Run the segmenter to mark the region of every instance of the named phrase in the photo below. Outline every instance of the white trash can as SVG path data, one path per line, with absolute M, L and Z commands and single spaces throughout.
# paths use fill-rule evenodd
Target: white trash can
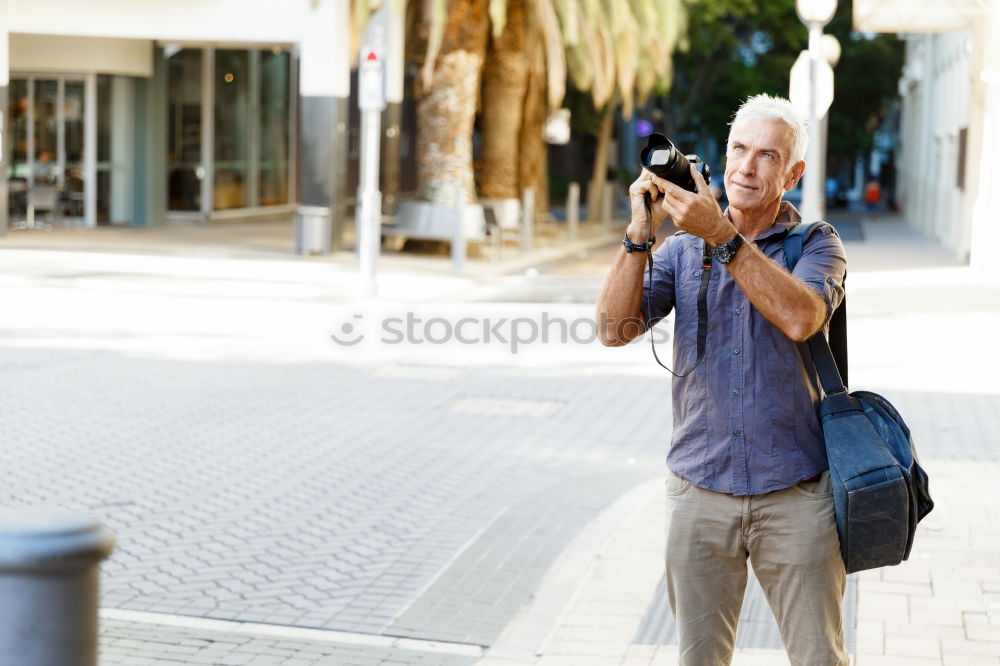
M 299 254 L 329 254 L 331 249 L 331 230 L 332 218 L 330 208 L 315 206 L 299 206 L 294 223 L 295 251 Z

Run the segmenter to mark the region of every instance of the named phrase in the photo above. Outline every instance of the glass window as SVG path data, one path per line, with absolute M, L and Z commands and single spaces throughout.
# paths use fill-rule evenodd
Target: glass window
M 247 169 L 250 90 L 249 53 L 244 50 L 232 50 L 220 49 L 215 52 L 215 64 L 214 83 L 215 87 L 214 208 L 218 210 L 245 207 L 249 205 L 247 198 Z
M 263 206 L 288 203 L 289 153 L 289 139 L 290 57 L 287 52 L 275 51 L 262 51 L 260 57 L 260 77 L 259 121 L 260 161 L 258 173 L 259 204 Z
M 97 161 L 96 187 L 97 199 L 96 204 L 97 224 L 106 224 L 110 222 L 111 200 L 111 179 L 110 174 L 112 157 L 111 152 L 112 131 L 111 122 L 113 101 L 112 96 L 112 76 L 102 74 L 97 77 Z
M 8 119 L 10 152 L 11 160 L 6 176 L 9 181 L 8 213 L 11 220 L 24 219 L 26 214 L 27 196 L 27 181 L 29 169 L 28 152 L 28 126 L 29 104 L 28 81 L 24 79 L 11 79 L 8 91 Z
M 63 107 L 65 123 L 65 161 L 63 175 L 64 214 L 70 217 L 82 218 L 84 214 L 84 166 L 83 162 L 84 146 L 84 99 L 85 91 L 83 81 L 67 80 L 64 84 L 64 94 Z
M 112 97 L 112 76 L 101 74 L 97 76 L 97 159 L 98 163 L 111 161 L 111 133 Z
M 257 50 L 215 49 L 210 74 L 214 104 L 211 119 L 201 117 L 203 58 L 201 49 L 185 49 L 167 46 L 169 123 L 168 136 L 170 210 L 201 210 L 200 189 L 207 159 L 213 164 L 212 211 L 289 203 L 290 150 L 291 55 L 279 48 Z M 211 155 L 201 155 L 202 122 L 212 123 Z
M 34 84 L 34 127 L 34 180 L 35 184 L 55 185 L 58 180 L 58 117 L 57 113 L 58 97 L 58 81 L 54 79 L 35 79 Z
M 8 93 L 9 97 L 9 125 L 11 133 L 11 145 L 13 177 L 21 177 L 22 174 L 17 173 L 17 164 L 27 162 L 28 152 L 28 83 L 26 79 L 12 79 Z
M 180 49 L 172 52 L 168 49 L 167 75 L 168 79 L 168 132 L 167 150 L 168 172 L 168 206 L 170 210 L 185 211 L 199 211 L 201 206 L 201 179 L 204 173 L 201 157 L 201 87 L 202 49 Z

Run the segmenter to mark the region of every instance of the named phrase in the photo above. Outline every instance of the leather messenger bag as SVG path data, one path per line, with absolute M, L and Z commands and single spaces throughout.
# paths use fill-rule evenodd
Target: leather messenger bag
M 848 573 L 897 564 L 909 557 L 917 524 L 934 506 L 929 493 L 927 475 L 919 463 L 909 429 L 896 409 L 883 396 L 867 391 L 847 391 L 846 297 L 831 318 L 829 343 L 821 330 L 807 341 L 825 394 L 819 409 L 833 488 L 834 505 L 841 553 Z M 787 268 L 791 272 L 802 253 L 803 244 L 814 231 L 829 224 L 823 222 L 796 225 L 788 233 L 784 242 Z

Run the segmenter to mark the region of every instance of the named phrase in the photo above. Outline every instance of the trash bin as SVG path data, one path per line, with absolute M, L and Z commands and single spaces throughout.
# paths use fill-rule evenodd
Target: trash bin
M 297 211 L 294 224 L 295 250 L 297 254 L 329 254 L 331 249 L 331 225 L 332 221 L 330 208 L 315 206 L 300 206 Z
M 110 554 L 115 542 L 115 535 L 93 518 L 56 507 L 25 507 L 0 509 L 0 666 L 97 666 L 99 564 Z

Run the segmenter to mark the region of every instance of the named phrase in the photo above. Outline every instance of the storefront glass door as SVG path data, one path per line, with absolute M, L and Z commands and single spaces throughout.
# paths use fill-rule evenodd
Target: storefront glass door
M 292 151 L 292 62 L 290 53 L 280 48 L 254 49 L 188 48 L 181 45 L 168 45 L 163 49 L 166 60 L 168 108 L 167 150 L 168 210 L 178 219 L 194 217 L 211 219 L 216 214 L 261 210 L 290 203 L 293 158 Z
M 11 78 L 8 112 L 11 120 L 12 158 L 7 176 L 9 180 L 9 212 L 12 228 L 45 228 L 51 224 L 82 224 L 84 217 L 84 123 L 85 87 L 82 77 L 58 76 L 15 76 Z

